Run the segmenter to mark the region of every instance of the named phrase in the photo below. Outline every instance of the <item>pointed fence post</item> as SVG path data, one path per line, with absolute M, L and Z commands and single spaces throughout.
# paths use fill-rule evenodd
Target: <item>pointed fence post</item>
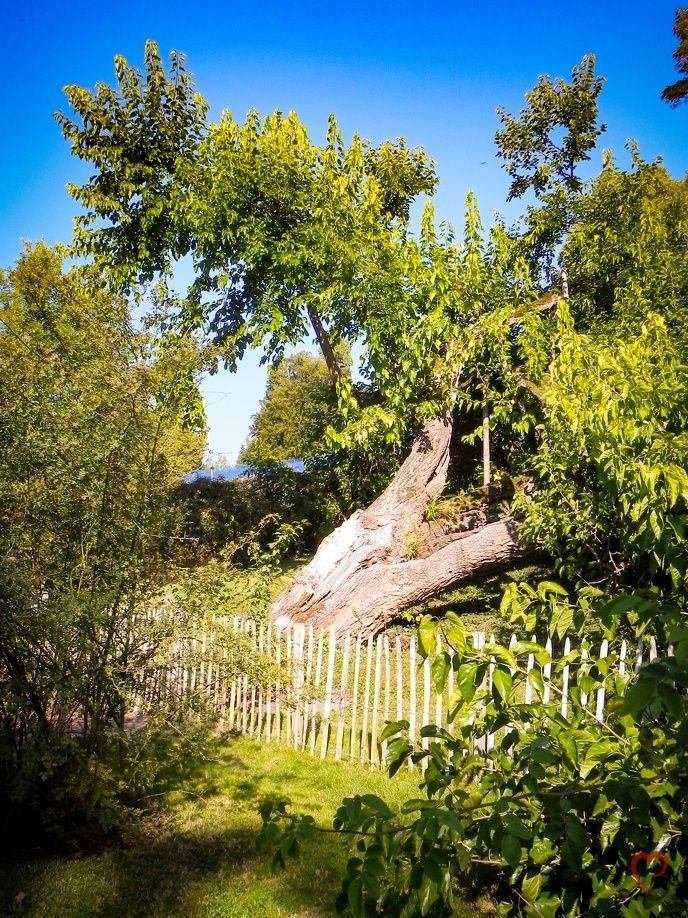
M 334 627 L 330 627 L 328 635 L 328 658 L 324 708 L 323 712 L 322 729 L 321 759 L 325 758 L 327 754 L 328 745 L 330 730 L 330 725 L 332 694 L 334 674 L 336 646 L 336 635 Z
M 562 702 L 562 717 L 567 718 L 568 706 L 569 682 L 570 674 L 570 667 L 568 663 L 566 663 L 563 669 Z M 564 644 L 564 658 L 567 658 L 571 651 L 570 637 L 566 637 Z
M 302 741 L 302 748 L 306 748 L 308 729 L 309 731 L 310 694 L 312 690 L 311 679 L 312 681 L 313 658 L 314 630 L 312 623 L 308 627 L 308 645 L 306 667 L 305 681 L 306 687 L 304 705 L 304 723 Z M 314 720 L 310 730 L 314 730 Z
M 363 709 L 362 732 L 361 738 L 360 761 L 363 763 L 368 760 L 368 724 L 369 716 L 370 688 L 372 664 L 373 642 L 373 637 L 371 634 L 367 640 L 366 667 Z
M 357 755 L 359 747 L 357 741 L 357 724 L 360 670 L 360 666 L 362 642 L 362 636 L 359 632 L 356 639 L 356 647 L 354 665 L 354 674 L 350 742 L 349 759 L 353 760 Z
M 372 764 L 379 764 L 380 758 L 378 747 L 378 722 L 380 698 L 381 678 L 382 648 L 382 636 L 380 635 L 376 638 L 375 645 L 375 670 L 373 700 L 371 735 L 371 754 L 370 759 Z
M 416 649 L 416 635 L 412 634 L 410 639 L 409 652 L 409 740 L 411 745 L 415 746 L 416 741 L 417 699 L 417 672 Z M 408 763 L 409 769 L 413 769 L 414 766 L 412 761 L 409 757 Z
M 273 683 L 271 679 L 266 688 L 266 742 L 270 743 L 272 739 L 272 709 Z M 271 622 L 268 622 L 267 626 L 266 645 L 268 664 L 271 670 L 272 660 L 272 638 L 273 626 Z
M 310 745 L 310 753 L 315 756 L 319 696 L 319 691 L 322 669 L 324 641 L 324 630 L 321 629 L 318 638 L 318 643 L 316 667 L 315 677 L 313 691 Z
M 600 723 L 604 722 L 605 685 L 604 678 L 603 677 L 603 684 L 598 690 L 597 694 L 596 711 L 596 720 Z M 602 659 L 607 657 L 608 653 L 608 640 L 604 638 L 600 650 L 600 658 Z
M 431 673 L 430 658 L 426 655 L 423 665 L 423 704 L 421 729 L 430 723 L 430 705 L 431 683 Z M 421 742 L 422 750 L 428 750 L 429 746 L 429 738 L 424 736 Z M 427 757 L 423 759 L 422 771 L 425 772 L 427 765 Z
M 342 756 L 345 725 L 346 701 L 348 694 L 349 659 L 350 655 L 351 633 L 347 630 L 344 640 L 342 666 L 340 682 L 340 694 L 338 708 L 337 733 L 335 752 L 335 760 L 341 760 Z

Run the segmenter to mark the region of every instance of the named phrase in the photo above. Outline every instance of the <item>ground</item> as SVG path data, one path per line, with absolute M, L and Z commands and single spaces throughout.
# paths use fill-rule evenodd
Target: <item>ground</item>
M 0 866 L 0 915 L 48 918 L 83 918 L 97 916 L 144 918 L 172 918 L 176 916 L 211 918 L 279 918 L 286 916 L 310 918 L 335 914 L 334 903 L 349 852 L 337 835 L 321 835 L 286 872 L 272 873 L 266 859 L 256 853 L 255 838 L 261 824 L 256 808 L 265 797 L 286 796 L 292 800 L 294 810 L 314 815 L 318 825 L 330 828 L 334 812 L 344 796 L 356 793 L 375 793 L 387 799 L 392 807 L 408 797 L 417 796 L 417 780 L 404 771 L 390 781 L 383 772 L 372 768 L 315 759 L 307 753 L 270 745 L 261 745 L 244 737 L 221 742 L 213 753 L 213 760 L 194 764 L 187 774 L 169 789 L 162 814 L 146 823 L 147 829 L 127 842 L 96 852 L 59 856 L 22 858 Z M 481 912 L 467 903 L 457 914 L 458 918 L 472 918 Z

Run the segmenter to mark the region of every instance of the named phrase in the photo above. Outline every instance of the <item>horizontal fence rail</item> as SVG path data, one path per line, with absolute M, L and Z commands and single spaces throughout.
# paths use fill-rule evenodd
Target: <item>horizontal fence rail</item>
M 380 739 L 386 721 L 408 720 L 410 741 L 428 748 L 429 739 L 420 735 L 421 728 L 431 724 L 454 731 L 449 719 L 450 702 L 455 690 L 456 672 L 450 667 L 443 691 L 435 691 L 429 658 L 422 659 L 415 634 L 377 636 L 350 632 L 337 636 L 334 629 L 320 630 L 299 623 L 282 628 L 237 617 L 218 621 L 176 642 L 168 663 L 159 669 L 137 706 L 142 711 L 164 698 L 200 698 L 217 714 L 222 725 L 265 742 L 281 743 L 309 751 L 312 755 L 382 766 L 386 758 L 386 741 Z M 604 721 L 605 687 L 598 684 L 586 691 L 586 683 L 576 675 L 589 654 L 583 649 L 577 663 L 565 664 L 557 681 L 552 675 L 554 662 L 568 657 L 573 649 L 569 637 L 554 643 L 550 638 L 544 646 L 552 659 L 540 665 L 532 652 L 523 658 L 528 675 L 519 702 L 531 705 L 536 697 L 546 703 L 554 701 L 565 718 L 569 709 L 572 689 L 576 686 L 581 702 L 600 723 Z M 632 646 L 623 641 L 615 651 L 615 671 L 624 677 L 658 655 L 654 640 Z M 474 741 L 474 752 L 489 754 L 498 737 L 489 735 Z M 473 632 L 473 647 L 488 650 L 495 636 Z M 492 690 L 493 666 L 489 666 L 482 686 Z M 609 655 L 609 645 L 604 639 L 597 654 L 601 660 Z M 509 645 L 512 649 L 519 641 L 513 634 Z

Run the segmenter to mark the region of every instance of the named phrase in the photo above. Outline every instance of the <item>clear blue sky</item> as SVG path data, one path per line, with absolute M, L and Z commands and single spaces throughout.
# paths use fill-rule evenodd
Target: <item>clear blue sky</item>
M 174 48 L 185 50 L 198 87 L 208 100 L 216 117 L 224 107 L 241 116 L 248 108 L 297 110 L 315 139 L 322 138 L 328 114 L 335 111 L 346 134 L 356 130 L 375 141 L 403 135 L 411 144 L 422 144 L 436 160 L 441 183 L 437 198 L 437 214 L 460 225 L 466 191 L 476 191 L 486 222 L 494 208 L 503 208 L 507 181 L 494 155 L 495 107 L 518 111 L 525 93 L 543 72 L 566 77 L 586 52 L 596 53 L 599 73 L 607 78 L 601 101 L 602 118 L 610 127 L 601 144 L 621 153 L 626 140 L 636 138 L 646 159 L 661 154 L 672 173 L 681 177 L 688 167 L 688 106 L 672 111 L 658 98 L 662 88 L 677 77 L 672 65 L 674 2 L 517 2 L 412 4 L 407 2 L 347 3 L 187 3 L 120 0 L 119 4 L 32 2 L 4 3 L 1 58 L 3 142 L 0 146 L 0 265 L 14 261 L 24 240 L 68 241 L 74 209 L 65 192 L 66 182 L 84 177 L 83 166 L 72 159 L 51 113 L 63 105 L 62 87 L 70 82 L 91 87 L 97 80 L 114 81 L 113 57 L 118 52 L 140 66 L 146 38 L 156 38 L 164 55 Z M 222 373 L 204 382 L 212 451 L 236 455 L 264 390 L 265 373 L 252 354 L 236 375 Z

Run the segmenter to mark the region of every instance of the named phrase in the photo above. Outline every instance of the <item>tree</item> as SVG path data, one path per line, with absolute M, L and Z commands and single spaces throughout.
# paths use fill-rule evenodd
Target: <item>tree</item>
M 610 156 L 604 168 L 578 202 L 576 217 L 563 249 L 563 258 L 569 267 L 572 313 L 577 328 L 588 331 L 601 340 L 627 335 L 635 335 L 651 311 L 663 315 L 678 345 L 685 350 L 688 344 L 688 254 L 682 241 L 688 231 L 688 179 L 672 179 L 660 161 L 649 163 L 642 159 L 636 147 L 632 145 L 633 162 L 630 170 L 620 170 Z
M 521 198 L 530 191 L 535 195 L 539 205 L 529 207 L 526 217 L 526 243 L 530 256 L 535 262 L 550 265 L 563 238 L 575 215 L 575 203 L 583 191 L 583 181 L 578 172 L 580 165 L 587 161 L 606 125 L 598 125 L 598 99 L 604 84 L 603 79 L 595 75 L 595 56 L 589 54 L 573 69 L 570 83 L 560 78 L 554 80 L 548 75 L 541 76 L 536 86 L 526 94 L 526 107 L 515 117 L 501 108 L 496 109 L 503 126 L 496 133 L 497 155 L 504 160 L 505 168 L 511 179 L 508 201 Z
M 333 419 L 336 406 L 336 398 L 325 360 L 304 351 L 284 359 L 269 371 L 266 393 L 258 413 L 254 416 L 247 442 L 239 453 L 239 461 L 249 463 L 263 460 L 306 459 L 323 452 L 327 428 Z
M 97 273 L 75 268 L 64 274 L 61 254 L 39 245 L 26 250 L 12 269 L 0 276 L 0 366 L 4 383 L 0 392 L 0 795 L 0 836 L 16 844 L 18 833 L 30 833 L 39 824 L 58 833 L 77 822 L 96 823 L 109 829 L 116 820 L 116 802 L 124 786 L 116 732 L 107 727 L 112 720 L 121 727 L 125 706 L 147 667 L 156 638 L 139 616 L 142 596 L 160 573 L 164 540 L 171 523 L 168 496 L 181 475 L 197 464 L 202 450 L 201 415 L 195 414 L 195 429 L 182 422 L 199 407 L 199 392 L 189 381 L 200 364 L 194 342 L 163 343 L 152 332 L 133 329 L 126 300 L 105 293 Z
M 449 704 L 449 730 L 430 723 L 416 740 L 405 721 L 388 723 L 384 731 L 390 776 L 411 761 L 424 767 L 419 793 L 398 808 L 371 794 L 347 796 L 335 814 L 332 828 L 352 847 L 337 904 L 357 915 L 456 915 L 458 890 L 489 887 L 500 915 L 596 918 L 611 915 L 684 915 L 688 883 L 688 814 L 686 810 L 688 647 L 685 607 L 688 584 L 688 451 L 688 363 L 660 316 L 650 316 L 636 335 L 606 340 L 574 331 L 567 308 L 561 304 L 556 318 L 561 327 L 544 407 L 537 491 L 527 510 L 525 526 L 534 526 L 577 591 L 553 582 L 510 584 L 500 610 L 522 641 L 480 644 L 454 612 L 441 621 L 424 615 L 416 634 L 438 693 L 452 677 L 455 688 Z M 259 841 L 279 865 L 318 829 L 311 818 L 289 814 L 285 801 L 269 801 L 262 807 L 263 829 Z M 667 861 L 663 879 L 647 867 L 642 887 L 633 876 L 633 856 L 660 851 Z M 641 641 L 659 650 L 642 666 L 627 663 Z M 614 575 L 593 585 L 584 581 L 611 567 Z
M 688 99 L 688 8 L 683 8 L 677 8 L 675 14 L 674 33 L 679 43 L 673 54 L 676 68 L 680 74 L 686 75 L 664 89 L 661 96 L 673 109 Z
M 466 518 L 435 527 L 425 512 L 445 488 L 451 448 L 463 451 L 465 437 L 453 436 L 457 416 L 479 437 L 486 420 L 511 457 L 512 471 L 523 470 L 537 445 L 534 429 L 552 348 L 550 312 L 560 294 L 537 287 L 543 262 L 522 255 L 533 250 L 532 238 L 525 247 L 498 224 L 484 235 L 474 200 L 469 199 L 462 240 L 449 228 L 436 230 L 431 205 L 427 203 L 418 237 L 410 231 L 407 208 L 416 195 L 434 191 L 435 174 L 425 154 L 398 141 L 375 148 L 355 135 L 347 147 L 332 117 L 324 145 L 313 144 L 294 113 L 264 118 L 252 111 L 240 125 L 226 112 L 218 124 L 205 125 L 205 105 L 193 92 L 180 55 L 174 55 L 172 77 L 166 77 L 154 45 L 147 45 L 145 75 L 117 59 L 118 88 L 67 89 L 75 116 L 58 116 L 76 155 L 96 165 L 96 176 L 72 193 L 88 208 L 76 234 L 77 251 L 112 273 L 118 288 L 132 289 L 170 270 L 173 258 L 191 255 L 197 276 L 177 318 L 180 329 L 206 327 L 231 367 L 248 346 L 264 346 L 267 359 L 280 360 L 287 345 L 298 346 L 312 332 L 320 344 L 339 403 L 330 438 L 342 448 L 385 450 L 402 464 L 367 509 L 360 509 L 323 542 L 315 557 L 273 607 L 273 614 L 346 628 L 355 622 L 376 628 L 435 591 L 527 553 L 509 511 L 486 500 L 474 530 Z M 545 248 L 550 254 L 571 222 L 570 202 L 583 191 L 575 166 L 586 159 L 600 132 L 595 120 L 601 83 L 590 57 L 574 70 L 571 85 L 542 78 L 520 120 L 506 116 L 500 148 L 514 176 L 513 195 L 531 188 L 566 220 L 549 221 Z M 340 368 L 335 349 L 361 339 L 366 346 L 366 392 L 356 389 Z M 161 162 L 145 152 L 159 131 L 174 134 L 178 155 Z M 168 211 L 175 240 L 149 227 L 148 205 L 154 214 Z M 185 110 L 172 126 L 168 98 Z

